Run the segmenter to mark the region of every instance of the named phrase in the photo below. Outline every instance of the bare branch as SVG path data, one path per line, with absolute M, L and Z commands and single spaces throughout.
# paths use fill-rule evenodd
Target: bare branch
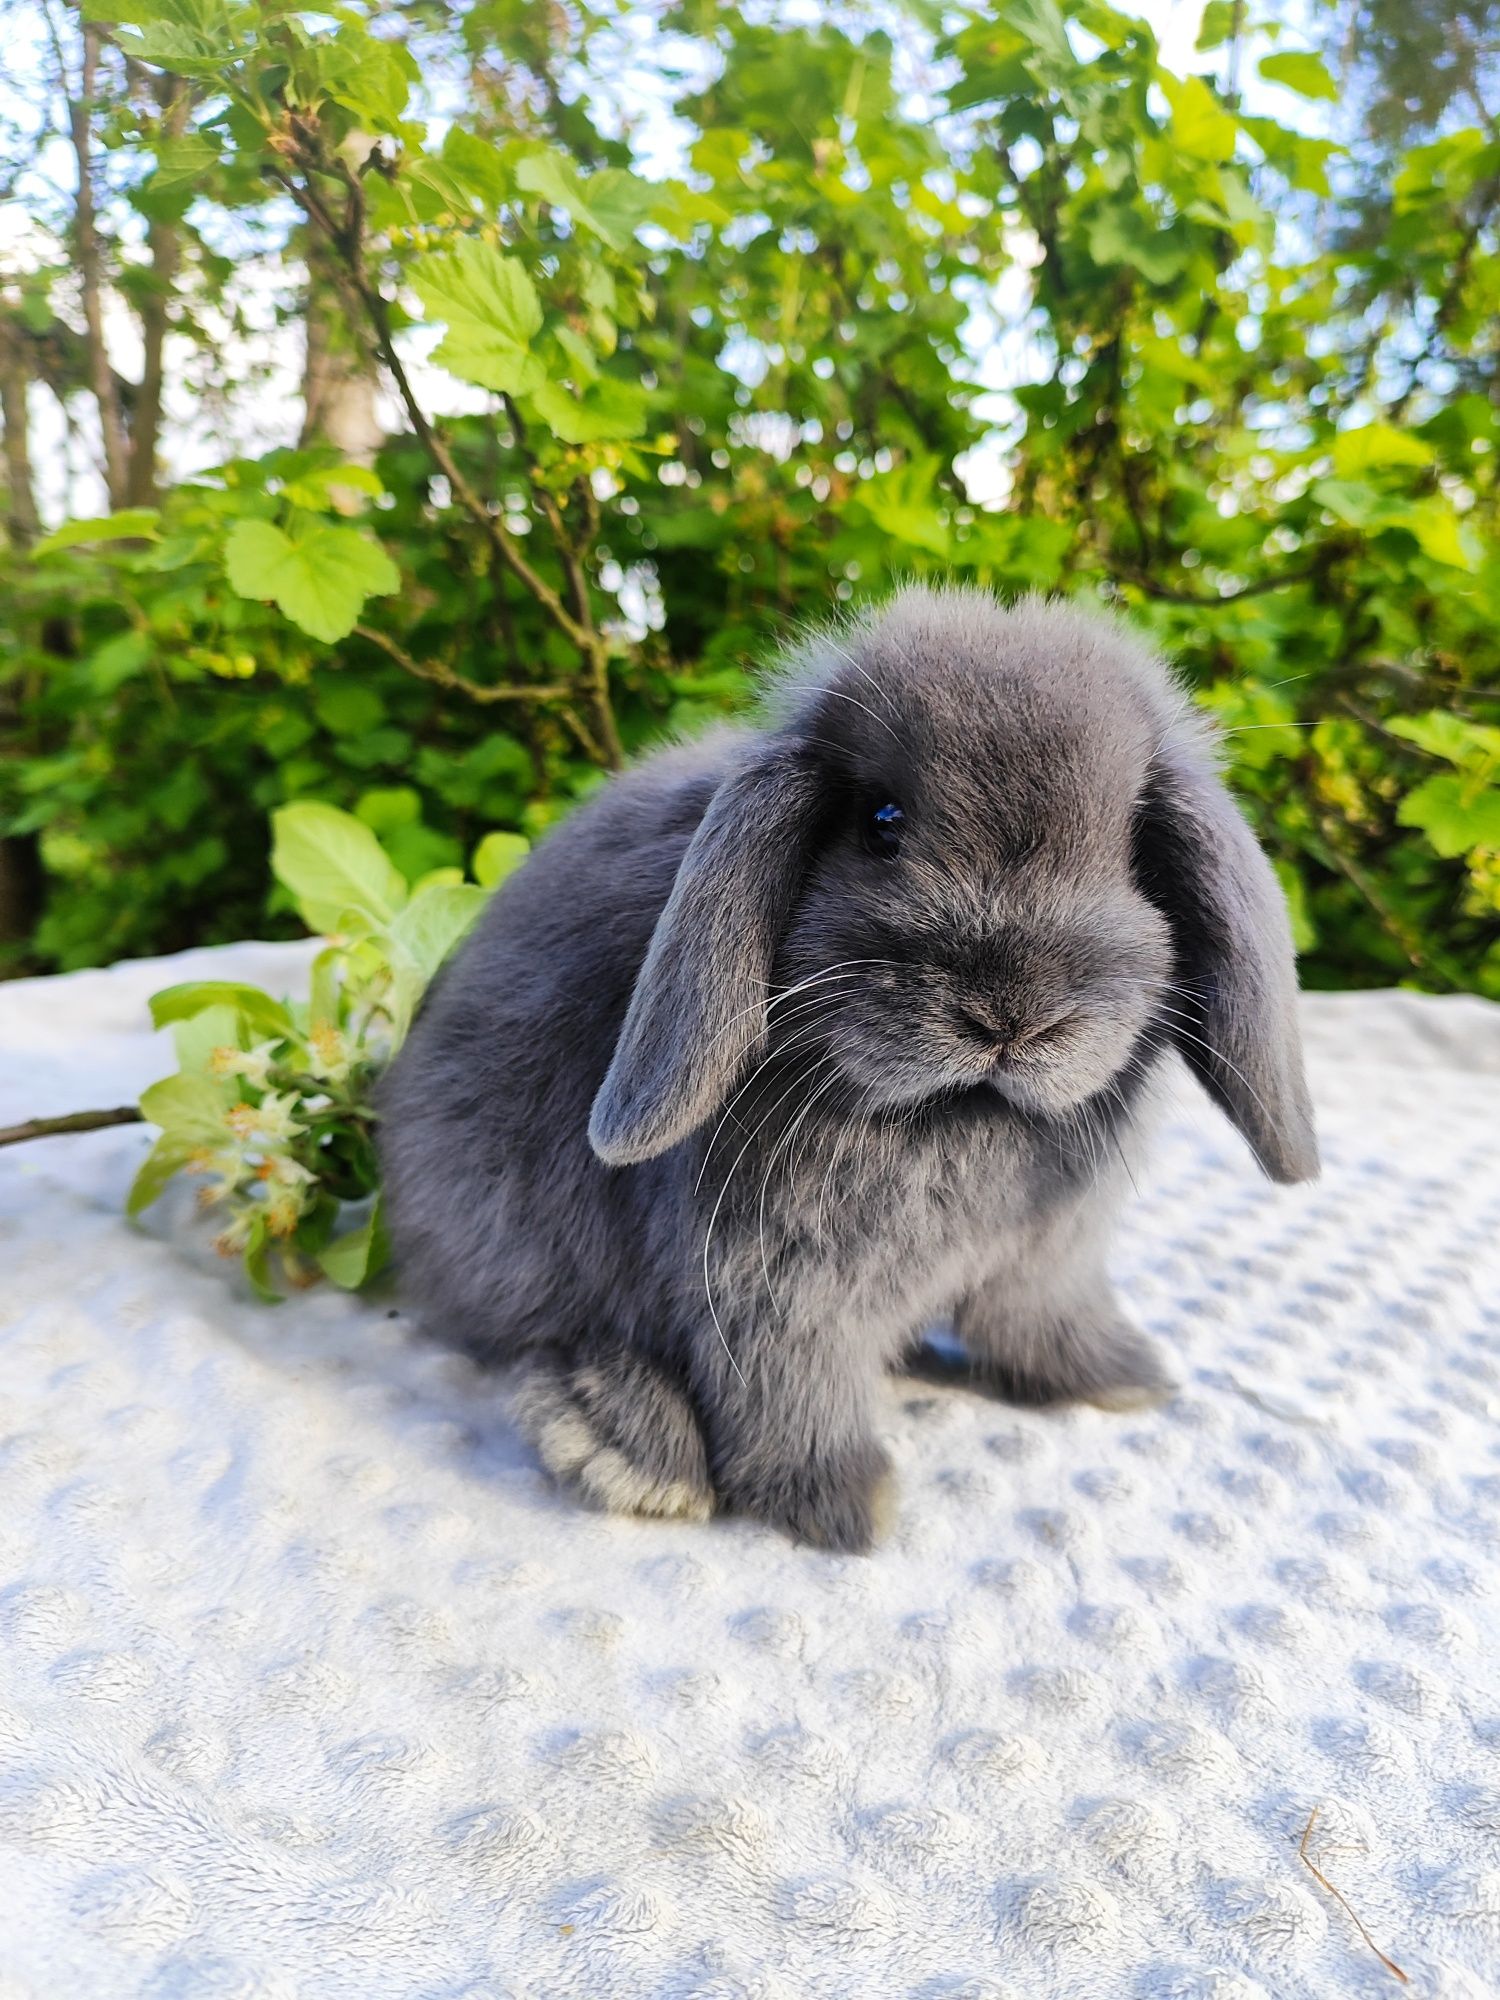
M 479 705 L 516 701 L 565 701 L 574 697 L 577 689 L 567 684 L 546 685 L 538 684 L 494 685 L 480 683 L 459 674 L 445 663 L 437 660 L 419 662 L 394 639 L 373 627 L 358 623 L 354 629 L 355 635 L 378 647 L 405 673 L 463 696 Z
M 0 1128 L 0 1147 L 22 1143 L 35 1139 L 144 1122 L 142 1112 L 136 1106 L 122 1106 L 114 1109 L 87 1111 L 56 1117 L 31 1119 L 16 1125 Z
M 1111 566 L 1111 573 L 1117 581 L 1132 586 L 1154 600 L 1182 605 L 1210 608 L 1265 594 L 1309 580 L 1317 576 L 1323 567 L 1323 559 L 1315 559 L 1299 567 L 1254 580 L 1234 590 L 1222 593 L 1193 592 L 1164 584 L 1138 570 Z

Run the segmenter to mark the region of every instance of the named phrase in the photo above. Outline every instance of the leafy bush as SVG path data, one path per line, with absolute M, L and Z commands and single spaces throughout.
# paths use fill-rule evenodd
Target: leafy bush
M 918 7 L 797 25 L 708 0 L 672 8 L 659 85 L 680 171 L 644 173 L 619 119 L 620 29 L 613 9 L 516 4 L 309 16 L 274 0 L 88 0 L 101 148 L 120 218 L 102 251 L 151 348 L 153 298 L 172 300 L 181 341 L 233 373 L 209 326 L 245 305 L 226 239 L 258 242 L 310 327 L 337 322 L 348 362 L 390 384 L 402 429 L 364 459 L 320 440 L 176 481 L 114 480 L 115 514 L 6 559 L 0 656 L 15 715 L 0 801 L 13 840 L 37 844 L 45 889 L 26 962 L 63 966 L 295 924 L 258 830 L 270 810 L 303 798 L 348 808 L 382 836 L 406 879 L 457 861 L 491 828 L 537 833 L 626 753 L 744 702 L 749 659 L 788 625 L 920 573 L 1101 597 L 1144 622 L 1223 723 L 1234 778 L 1287 887 L 1309 982 L 1500 989 L 1500 368 L 1499 138 L 1457 113 L 1371 177 L 1336 144 L 1243 104 L 1234 87 L 1167 71 L 1146 25 L 1094 0 L 1015 0 L 947 11 L 935 42 Z M 1316 105 L 1338 90 L 1316 53 L 1281 41 L 1259 63 L 1265 80 Z M 11 327 L 82 309 L 44 268 L 10 290 Z M 998 325 L 1025 332 L 1006 396 L 985 398 L 973 358 Z M 1233 77 L 1250 31 L 1245 10 L 1214 3 L 1202 38 Z M 137 474 L 146 439 L 138 394 L 119 411 Z
M 387 1255 L 379 1202 L 372 1094 L 376 1079 L 403 1039 L 425 986 L 476 918 L 489 892 L 524 855 L 526 843 L 514 835 L 491 833 L 475 852 L 473 883 L 456 868 L 439 868 L 411 888 L 366 824 L 318 804 L 295 804 L 275 814 L 272 868 L 307 927 L 331 937 L 313 961 L 307 1001 L 292 1003 L 245 984 L 213 980 L 172 986 L 152 997 L 153 1025 L 174 1027 L 180 1069 L 142 1094 L 141 1111 L 161 1132 L 134 1181 L 128 1203 L 131 1214 L 150 1206 L 179 1172 L 200 1176 L 199 1202 L 227 1210 L 216 1246 L 226 1255 L 240 1254 L 256 1292 L 274 1301 L 274 1269 L 299 1286 L 322 1275 L 353 1289 L 378 1273 Z M 354 1227 L 340 1227 L 349 1204 L 361 1212 Z

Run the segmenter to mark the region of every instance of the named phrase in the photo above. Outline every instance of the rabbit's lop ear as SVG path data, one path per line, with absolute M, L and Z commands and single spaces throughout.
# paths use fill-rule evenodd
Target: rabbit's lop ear
M 1183 717 L 1158 752 L 1146 795 L 1138 808 L 1135 849 L 1140 887 L 1170 921 L 1175 950 L 1177 988 L 1169 994 L 1166 1021 L 1182 1054 L 1210 1095 L 1227 1111 L 1270 1179 L 1288 1184 L 1317 1176 L 1318 1148 L 1302 1062 L 1293 943 L 1283 895 L 1266 858 L 1218 775 L 1209 743 L 1194 722 Z
M 816 773 L 793 749 L 774 743 L 758 759 L 723 779 L 685 852 L 669 899 L 658 919 L 609 1068 L 593 1105 L 588 1134 L 595 1153 L 609 1166 L 640 1162 L 663 1152 L 699 1126 L 724 1099 L 745 1061 L 765 1043 L 772 961 L 801 883 L 820 801 Z

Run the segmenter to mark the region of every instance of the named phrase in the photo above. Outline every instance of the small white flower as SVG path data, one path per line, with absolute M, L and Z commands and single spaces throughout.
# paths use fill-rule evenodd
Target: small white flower
M 303 1212 L 304 1204 L 300 1193 L 289 1189 L 270 1194 L 265 1206 L 266 1222 L 271 1234 L 278 1238 L 288 1237 L 294 1232 Z
M 215 1049 L 210 1058 L 209 1066 L 212 1073 L 219 1077 L 238 1076 L 244 1078 L 257 1088 L 264 1088 L 276 1059 L 274 1052 L 278 1044 L 270 1039 L 245 1052 L 233 1046 L 222 1046 Z
M 197 1202 L 204 1208 L 215 1206 L 236 1192 L 246 1177 L 247 1169 L 243 1158 L 236 1152 L 202 1148 L 190 1155 L 186 1163 L 189 1171 L 209 1177 L 197 1192 Z
M 249 1211 L 243 1210 L 231 1218 L 228 1224 L 214 1239 L 213 1247 L 221 1257 L 235 1257 L 245 1248 L 252 1226 L 252 1217 Z
M 297 1108 L 297 1096 L 291 1092 L 270 1092 L 256 1106 L 242 1101 L 231 1108 L 227 1114 L 227 1121 L 233 1133 L 243 1142 L 252 1140 L 282 1142 L 301 1134 L 305 1128 L 297 1123 L 293 1114 Z
M 340 1082 L 347 1077 L 350 1065 L 350 1054 L 345 1037 L 338 1029 L 324 1022 L 313 1029 L 309 1037 L 308 1069 L 314 1077 L 327 1082 Z

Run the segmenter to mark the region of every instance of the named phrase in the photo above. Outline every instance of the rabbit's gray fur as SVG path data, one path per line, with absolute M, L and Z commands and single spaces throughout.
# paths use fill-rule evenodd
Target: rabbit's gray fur
M 1123 1399 L 1163 1388 L 1159 1363 L 1116 1306 L 1104 1264 L 1125 1163 L 1168 1049 L 1178 1048 L 1278 1181 L 1314 1175 L 1318 1158 L 1301 1066 L 1289 928 L 1272 873 L 1216 775 L 1210 739 L 1161 664 L 1106 618 L 1032 599 L 1008 609 L 976 590 L 910 588 L 876 612 L 809 639 L 782 667 L 766 722 L 659 753 L 611 783 L 552 834 L 500 892 L 424 1009 L 383 1096 L 383 1148 L 395 1242 L 406 1282 L 435 1328 L 487 1358 L 527 1357 L 526 1417 L 547 1464 L 608 1505 L 651 1512 L 745 1511 L 833 1549 L 868 1546 L 885 1458 L 872 1432 L 877 1385 L 931 1323 L 951 1316 L 978 1376 L 1013 1397 Z M 899 856 L 870 851 L 869 809 L 890 799 L 906 814 Z

